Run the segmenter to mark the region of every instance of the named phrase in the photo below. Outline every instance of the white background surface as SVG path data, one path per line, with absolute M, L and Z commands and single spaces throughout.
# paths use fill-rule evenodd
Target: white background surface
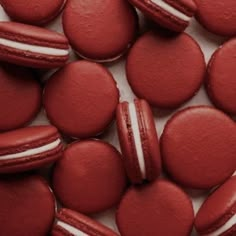
M 188 33 L 199 43 L 205 55 L 206 63 L 209 60 L 212 54 L 226 39 L 217 36 L 210 33 L 205 30 L 193 19 L 190 26 L 186 31 Z M 118 84 L 121 94 L 121 100 L 132 101 L 135 96 L 132 92 L 126 80 L 125 70 L 124 68 L 125 62 L 124 58 L 119 61 L 110 65 L 106 65 L 113 75 Z M 166 122 L 175 111 L 169 112 L 154 110 L 155 117 L 157 130 L 160 137 Z M 117 231 L 114 218 L 115 208 L 106 212 L 99 214 L 93 217 L 107 225 L 111 228 Z M 211 104 L 207 97 L 205 90 L 202 87 L 196 96 L 183 106 L 181 108 L 193 105 L 209 105 Z M 101 138 L 107 141 L 115 146 L 119 149 L 119 145 L 116 130 L 115 123 Z M 192 191 L 187 190 L 188 194 L 192 197 L 195 212 L 197 211 L 207 193 L 206 192 Z M 61 18 L 60 17 L 46 27 L 61 32 L 63 31 L 61 25 Z M 32 124 L 47 124 L 48 122 L 42 110 L 37 119 Z M 5 13 L 0 6 L 0 20 L 9 20 Z M 141 30 L 144 31 L 146 22 L 140 13 L 140 20 Z M 71 60 L 77 60 L 77 58 L 71 50 Z M 48 72 L 44 78 L 45 79 L 52 72 Z M 196 235 L 194 232 L 192 235 Z

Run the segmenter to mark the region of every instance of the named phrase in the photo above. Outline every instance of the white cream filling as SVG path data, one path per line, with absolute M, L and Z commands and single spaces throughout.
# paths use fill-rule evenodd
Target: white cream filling
M 34 53 L 38 53 L 47 55 L 56 56 L 66 56 L 69 54 L 69 50 L 53 48 L 49 47 L 33 45 L 23 43 L 14 41 L 8 39 L 2 38 L 0 38 L 0 45 L 2 45 L 8 47 L 9 47 L 20 50 L 27 51 Z
M 230 229 L 232 226 L 236 224 L 236 215 L 233 215 L 226 223 L 215 231 L 211 233 L 203 235 L 204 236 L 218 236 Z
M 129 103 L 129 112 L 131 125 L 134 139 L 135 146 L 137 154 L 139 166 L 142 174 L 143 179 L 146 179 L 146 172 L 144 154 L 143 152 L 141 138 L 139 129 L 137 113 L 136 108 L 134 103 Z
M 180 11 L 176 9 L 167 3 L 162 0 L 150 0 L 152 3 L 156 4 L 156 5 L 172 15 L 184 21 L 190 21 L 191 17 L 190 17 L 186 15 Z
M 54 141 L 53 142 L 40 147 L 34 148 L 21 152 L 13 154 L 5 155 L 0 156 L 0 160 L 7 160 L 14 159 L 18 158 L 25 157 L 42 153 L 52 150 L 58 146 L 61 142 L 61 141 L 62 140 L 58 139 Z
M 89 235 L 72 226 L 68 224 L 61 221 L 59 221 L 58 220 L 57 225 L 61 227 L 67 231 L 71 234 L 73 234 L 75 236 L 89 236 Z

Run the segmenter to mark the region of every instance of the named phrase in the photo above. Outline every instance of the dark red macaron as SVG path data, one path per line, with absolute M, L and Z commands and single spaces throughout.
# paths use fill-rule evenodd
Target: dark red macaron
M 69 47 L 68 42 L 65 36 L 56 32 L 38 27 L 19 23 L 9 22 L 0 22 L 0 60 L 28 67 L 43 68 L 54 68 L 62 66 L 66 63 L 69 57 Z
M 154 21 L 159 25 L 163 27 L 167 28 L 173 31 L 179 32 L 184 31 L 187 26 L 188 26 L 190 21 L 192 17 L 195 13 L 197 9 L 195 4 L 193 0 L 129 0 L 131 3 L 139 9 L 146 15 Z
M 1 231 L 1 235 L 32 235 L 37 236 L 48 235 L 54 220 L 55 210 L 55 202 L 54 197 L 46 182 L 42 178 L 38 176 L 17 176 L 13 178 L 1 177 L 0 182 L 0 204 L 1 212 L 0 217 Z
M 236 140 L 236 127 L 234 121 L 222 112 L 213 108 L 205 106 L 198 106 L 185 109 L 175 114 L 168 122 L 161 138 L 161 148 L 163 163 L 167 171 L 176 182 L 190 188 L 205 189 L 211 188 L 222 183 L 234 173 L 236 166 L 236 148 L 235 144 Z
M 0 116 L 0 131 L 6 131 L 18 128 L 23 126 L 30 122 L 37 114 L 39 112 L 41 105 L 41 98 L 42 90 L 40 85 L 38 81 L 34 77 L 32 71 L 20 67 L 7 64 L 0 64 L 0 105 L 1 109 Z
M 236 38 L 233 38 L 221 46 L 213 55 L 209 63 L 207 73 L 207 83 L 206 85 L 207 91 L 213 103 L 219 108 L 226 112 L 231 114 L 236 115 L 236 82 L 235 78 L 236 70 L 235 61 L 236 63 L 235 57 L 233 52 L 236 50 Z
M 200 24 L 201 24 L 209 31 L 216 34 L 224 36 L 232 36 L 236 35 L 236 4 L 235 0 L 229 0 L 225 1 L 219 0 L 194 0 L 197 6 L 197 8 L 196 17 Z
M 16 130 L 0 134 L 0 173 L 12 173 L 25 171 L 39 168 L 48 164 L 52 163 L 59 158 L 62 154 L 63 146 L 61 141 L 60 136 L 56 128 L 52 126 L 35 126 L 33 127 L 29 127 Z
M 229 236 L 236 235 L 236 176 L 233 176 L 221 186 L 217 189 L 208 197 L 199 210 L 196 216 L 195 221 L 195 227 L 199 234 L 199 235 L 216 236 Z
M 135 43 L 128 56 L 126 67 L 127 79 L 134 93 L 140 98 L 147 100 L 152 105 L 161 108 L 176 108 L 193 97 L 200 87 L 205 75 L 205 63 L 203 54 L 198 44 L 188 35 L 184 33 L 177 36 L 169 36 L 152 31 L 145 34 Z
M 134 187 L 130 188 L 124 196 L 119 206 L 116 217 L 116 221 L 119 229 L 122 236 L 145 236 L 149 235 L 178 236 L 189 236 L 193 227 L 194 217 L 193 207 L 190 199 L 182 189 L 172 183 L 165 180 L 158 180 L 153 183 L 136 188 Z
M 54 1 L 48 0 L 41 1 L 39 0 L 31 0 L 27 2 L 20 0 L 0 0 L 0 3 L 6 12 L 11 18 L 12 19 L 18 22 L 22 22 L 27 24 L 36 25 L 42 25 L 47 23 L 52 20 L 60 13 L 64 6 L 66 2 L 66 0 L 52 0 Z
M 63 14 L 63 25 L 64 31 L 69 40 L 71 45 L 74 49 L 81 57 L 95 61 L 101 62 L 112 61 L 117 59 L 123 55 L 134 41 L 137 33 L 138 25 L 138 17 L 133 7 L 125 0 L 96 0 L 98 1 L 90 0 L 85 1 L 83 0 L 69 0 Z
M 118 236 L 118 234 L 117 234 L 110 229 L 97 222 L 86 216 L 74 211 L 67 209 L 63 208 L 57 213 L 56 217 L 57 221 L 54 225 L 51 235 L 54 236 L 58 236 L 78 235 L 100 236 Z
M 154 119 L 152 112 L 148 104 L 145 100 L 135 100 L 131 103 L 125 102 L 119 104 L 117 110 L 117 126 L 121 148 L 124 156 L 124 161 L 126 168 L 126 170 L 131 182 L 134 184 L 139 184 L 146 180 L 152 181 L 158 177 L 161 171 L 161 163 L 159 147 L 158 138 L 155 126 Z
M 127 181 L 121 155 L 115 148 L 108 144 L 101 141 L 91 140 L 76 142 L 72 144 L 66 149 L 62 158 L 56 164 L 53 175 L 53 185 L 55 193 L 62 205 L 76 211 L 87 214 L 99 212 L 112 207 L 119 202 L 126 188 Z
M 54 74 L 49 80 L 46 85 L 43 99 L 46 112 L 49 120 L 65 134 L 75 138 L 86 138 L 95 136 L 100 134 L 109 126 L 113 119 L 115 114 L 115 111 L 119 101 L 119 91 L 111 73 L 104 67 L 95 63 L 84 61 L 77 61 L 69 64 Z

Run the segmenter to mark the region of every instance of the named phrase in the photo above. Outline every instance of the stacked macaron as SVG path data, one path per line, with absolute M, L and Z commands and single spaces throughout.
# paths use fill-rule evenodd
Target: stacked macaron
M 207 67 L 202 49 L 194 38 L 183 31 L 190 25 L 193 17 L 209 31 L 222 36 L 236 36 L 236 0 L 132 0 L 46 0 L 42 1 L 0 0 L 0 4 L 10 20 L 0 21 L 0 210 L 0 236 L 119 236 L 172 236 L 191 236 L 194 225 L 198 234 L 204 236 L 236 236 L 236 177 L 232 176 L 236 169 L 236 125 L 231 116 L 236 114 L 236 69 L 235 64 L 236 38 L 230 39 L 213 54 Z M 179 110 L 163 125 L 163 118 L 193 98 L 204 83 L 210 99 L 218 109 L 200 104 Z M 195 216 L 190 194 L 192 190 L 202 190 L 210 194 Z M 125 73 L 128 81 L 123 87 L 122 69 L 106 62 L 117 62 L 126 56 Z M 149 20 L 150 29 L 142 34 L 139 25 L 142 14 Z M 61 33 L 46 28 L 55 28 L 55 24 L 48 26 L 62 12 Z M 103 221 L 101 212 L 105 212 L 106 224 L 99 223 L 96 219 Z M 31 123 L 42 107 L 43 111 L 35 123 Z M 115 217 L 109 215 L 113 208 L 116 212 Z M 43 77 L 44 73 L 49 75 L 46 82 Z M 80 60 L 70 56 L 74 53 Z M 115 218 L 117 226 L 110 221 Z

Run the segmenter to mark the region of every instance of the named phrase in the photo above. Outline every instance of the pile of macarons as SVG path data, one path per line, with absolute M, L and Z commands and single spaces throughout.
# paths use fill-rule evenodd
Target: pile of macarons
M 9 21 L 0 21 L 0 210 L 0 236 L 7 236 L 163 236 L 190 236 L 195 228 L 195 234 L 205 236 L 236 236 L 236 178 L 234 174 L 236 167 L 236 125 L 233 119 L 236 114 L 236 6 L 236 0 L 30 0 L 0 0 L 0 4 L 9 17 Z M 207 67 L 200 45 L 185 30 L 194 16 L 203 27 L 213 34 L 229 38 L 212 56 Z M 117 81 L 107 66 L 125 59 L 126 80 L 134 95 L 132 101 L 125 101 L 123 91 L 118 88 Z M 203 84 L 213 106 L 199 105 L 178 109 L 197 94 Z M 116 212 L 113 230 L 95 220 L 95 215 L 113 208 Z M 203 191 L 208 196 L 198 211 L 194 211 L 189 192 Z M 174 112 L 166 124 L 162 133 L 157 130 L 157 113 L 163 110 L 167 113 Z M 62 14 L 63 34 L 48 29 L 47 25 Z M 103 139 L 107 131 L 117 134 L 120 146 L 119 150 Z M 41 109 L 48 122 L 32 125 Z M 148 30 L 141 34 L 139 18 L 145 17 Z M 70 61 L 74 55 L 76 60 Z

